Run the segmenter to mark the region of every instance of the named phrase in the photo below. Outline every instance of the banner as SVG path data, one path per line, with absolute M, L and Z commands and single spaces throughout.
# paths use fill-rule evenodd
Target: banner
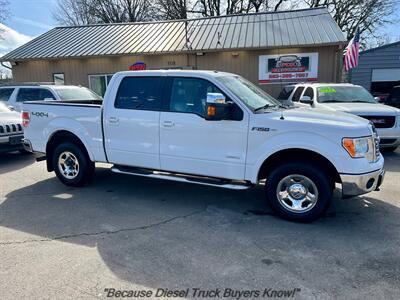
M 145 63 L 143 62 L 135 62 L 135 63 L 129 66 L 127 70 L 134 71 L 146 70 L 147 67 Z
M 307 81 L 317 81 L 318 75 L 318 53 L 296 53 L 294 54 L 270 55 L 263 55 L 259 56 L 259 84 L 270 84 L 283 82 L 288 83 L 293 83 Z

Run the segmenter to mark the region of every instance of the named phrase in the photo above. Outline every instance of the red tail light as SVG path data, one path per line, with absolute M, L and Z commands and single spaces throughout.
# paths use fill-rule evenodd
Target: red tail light
M 22 124 L 25 128 L 26 127 L 29 125 L 30 119 L 30 113 L 26 111 L 22 111 L 21 118 L 22 116 Z

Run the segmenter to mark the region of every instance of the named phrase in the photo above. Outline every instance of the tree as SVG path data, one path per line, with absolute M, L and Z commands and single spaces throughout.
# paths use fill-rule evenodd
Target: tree
M 111 23 L 134 22 L 146 21 L 154 19 L 154 6 L 150 0 L 58 0 L 57 7 L 53 15 L 57 22 L 64 25 L 80 25 L 102 23 Z
M 168 20 L 187 19 L 188 17 L 188 1 L 186 0 L 157 0 L 156 2 L 156 6 L 158 9 L 158 18 L 164 20 Z
M 8 18 L 9 14 L 8 5 L 9 5 L 9 1 L 7 0 L 0 0 L 0 23 L 4 23 L 4 21 Z M 2 38 L 2 29 L 0 29 L 0 41 Z
M 354 35 L 358 27 L 361 35 L 363 32 L 374 35 L 375 30 L 381 26 L 392 21 L 392 17 L 398 0 L 304 0 L 307 6 L 311 8 L 324 6 L 327 7 L 336 22 L 340 28 L 346 35 L 349 41 Z

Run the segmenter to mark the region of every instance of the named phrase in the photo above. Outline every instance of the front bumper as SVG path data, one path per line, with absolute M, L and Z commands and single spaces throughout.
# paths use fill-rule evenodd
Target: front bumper
M 17 135 L 1 136 L 0 137 L 0 153 L 11 152 L 21 150 L 23 149 L 22 142 L 23 135 L 19 134 L 15 134 Z
M 396 123 L 395 127 L 391 128 L 376 128 L 377 132 L 380 139 L 380 148 L 391 147 L 395 147 L 400 145 L 400 126 Z
M 342 196 L 347 197 L 361 195 L 378 189 L 384 180 L 385 170 L 382 168 L 373 172 L 361 174 L 339 174 L 342 182 Z

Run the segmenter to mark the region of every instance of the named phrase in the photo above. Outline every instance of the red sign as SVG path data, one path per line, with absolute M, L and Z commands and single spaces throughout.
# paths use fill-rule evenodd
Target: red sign
M 131 65 L 130 65 L 128 69 L 131 71 L 135 71 L 146 70 L 146 64 L 143 62 L 137 62 L 135 63 Z

